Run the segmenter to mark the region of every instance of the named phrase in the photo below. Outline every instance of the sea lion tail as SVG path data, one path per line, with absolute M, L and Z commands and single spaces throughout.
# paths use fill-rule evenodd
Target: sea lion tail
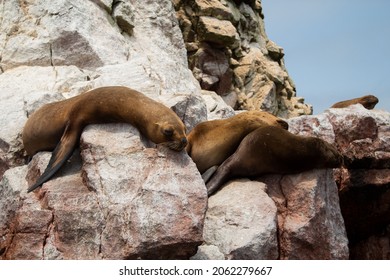
M 29 187 L 27 191 L 28 193 L 34 190 L 39 187 L 44 183 L 48 181 L 61 167 L 70 157 L 72 154 L 76 145 L 78 137 L 77 133 L 71 133 L 70 124 L 68 121 L 65 129 L 63 134 L 60 140 L 52 154 L 51 158 L 48 165 L 42 175 L 38 179 L 36 183 Z M 75 130 L 71 130 L 74 132 Z

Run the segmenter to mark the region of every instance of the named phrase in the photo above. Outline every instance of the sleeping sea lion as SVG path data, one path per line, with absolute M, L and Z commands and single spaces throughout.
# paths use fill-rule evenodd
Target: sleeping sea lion
M 372 110 L 370 109 L 374 109 L 375 105 L 379 102 L 378 98 L 372 95 L 367 95 L 362 97 L 344 101 L 338 102 L 331 106 L 331 108 L 345 108 L 351 105 L 357 104 L 361 104 L 362 105 L 367 109 Z
M 318 168 L 334 168 L 339 167 L 342 163 L 342 157 L 338 151 L 330 144 L 319 138 L 311 137 L 306 137 L 295 135 L 281 128 L 273 126 L 269 126 L 256 129 L 244 138 L 235 152 L 225 161 L 221 164 L 206 185 L 209 196 L 219 190 L 224 183 L 233 178 L 240 177 L 254 177 L 266 174 L 286 174 L 299 173 L 308 170 Z
M 219 165 L 232 154 L 234 153 L 241 141 L 247 134 L 258 128 L 271 125 L 286 129 L 288 129 L 288 124 L 283 120 L 269 113 L 261 111 L 247 111 L 226 119 L 207 121 L 198 124 L 188 135 L 188 144 L 186 148 L 187 152 L 197 166 L 198 170 L 202 174 L 212 166 Z
M 151 99 L 141 93 L 126 87 L 118 86 L 98 88 L 65 100 L 44 105 L 30 116 L 25 125 L 22 136 L 24 147 L 28 155 L 32 156 L 39 151 L 54 150 L 51 158 L 47 167 L 36 183 L 28 188 L 29 193 L 50 179 L 72 154 L 78 142 L 85 125 L 118 122 L 129 123 L 134 126 L 145 136 L 156 144 L 162 143 L 172 149 L 178 151 L 183 150 L 187 143 L 184 124 L 172 110 L 162 104 Z

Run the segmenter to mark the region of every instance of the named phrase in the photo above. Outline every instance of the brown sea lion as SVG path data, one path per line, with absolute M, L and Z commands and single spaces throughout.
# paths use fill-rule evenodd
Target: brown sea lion
M 80 136 L 84 127 L 90 124 L 95 124 L 119 122 L 128 123 L 134 126 L 145 136 L 156 144 L 162 143 L 172 149 L 179 151 L 186 147 L 187 141 L 184 124 L 172 110 L 162 104 L 157 102 L 134 90 L 119 86 L 97 88 L 69 99 L 44 105 L 30 116 L 25 125 L 22 136 L 25 149 L 30 157 L 39 151 L 53 150 L 52 156 L 46 169 L 37 182 L 28 188 L 28 192 L 32 191 L 50 179 L 72 154 L 79 141 Z
M 367 95 L 362 97 L 344 101 L 338 102 L 331 106 L 331 108 L 345 108 L 351 105 L 357 104 L 361 104 L 362 105 L 367 109 L 372 110 L 370 109 L 374 109 L 375 105 L 379 102 L 378 98 L 372 95 Z
M 217 170 L 211 178 L 206 184 L 209 196 L 219 190 L 224 183 L 233 178 L 240 177 L 255 177 L 264 174 L 288 174 L 299 173 L 308 170 L 318 168 L 332 168 L 339 167 L 342 162 L 342 157 L 338 151 L 330 144 L 318 138 L 298 136 L 278 127 L 272 126 L 257 129 L 246 136 L 242 141 L 234 154 L 229 157 Z
M 188 144 L 186 148 L 187 152 L 195 163 L 201 175 L 209 168 L 216 165 L 219 165 L 232 154 L 234 153 L 241 141 L 247 134 L 260 127 L 271 125 L 280 127 L 288 130 L 288 124 L 283 120 L 269 113 L 260 111 L 247 111 L 226 119 L 207 121 L 198 124 L 188 135 Z

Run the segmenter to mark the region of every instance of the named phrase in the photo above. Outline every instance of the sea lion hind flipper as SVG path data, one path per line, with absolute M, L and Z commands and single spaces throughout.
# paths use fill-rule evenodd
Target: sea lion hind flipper
M 201 175 L 204 182 L 207 183 L 216 171 L 218 169 L 218 165 L 214 165 L 216 166 L 213 166 L 208 169 L 202 174 Z
M 28 188 L 27 192 L 31 192 L 40 186 L 51 178 L 71 156 L 73 152 L 77 142 L 79 136 L 74 129 L 70 130 L 70 123 L 68 122 L 65 129 L 63 134 L 59 142 L 53 152 L 48 165 L 42 175 L 38 178 L 37 182 Z
M 213 194 L 217 192 L 222 186 L 224 184 L 230 179 L 235 176 L 234 175 L 231 171 L 231 166 L 233 158 L 233 154 L 220 165 L 210 177 L 206 184 L 207 192 L 209 197 Z

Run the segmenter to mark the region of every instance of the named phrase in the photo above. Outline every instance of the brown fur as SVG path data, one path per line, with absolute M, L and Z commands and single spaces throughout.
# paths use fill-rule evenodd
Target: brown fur
M 32 114 L 26 123 L 23 132 L 23 141 L 25 150 L 31 156 L 40 151 L 55 149 L 48 166 L 45 171 L 35 184 L 28 189 L 29 192 L 38 187 L 48 180 L 64 163 L 70 157 L 78 143 L 81 134 L 84 127 L 91 124 L 118 122 L 130 123 L 134 126 L 144 135 L 156 144 L 161 143 L 174 150 L 183 150 L 187 143 L 184 124 L 172 110 L 136 91 L 125 87 L 116 86 L 98 88 L 69 99 L 45 105 Z
M 247 111 L 227 119 L 207 121 L 199 124 L 189 133 L 188 138 L 189 145 L 186 148 L 189 155 L 196 164 L 199 171 L 203 173 L 209 168 L 216 165 L 219 165 L 232 154 L 233 154 L 243 138 L 249 133 L 258 128 L 261 127 L 270 125 L 288 129 L 288 125 L 285 121 L 266 112 L 256 111 Z
M 257 129 L 249 134 L 244 138 L 234 154 L 221 164 L 217 170 L 206 185 L 209 196 L 219 190 L 224 183 L 233 178 L 238 177 L 255 177 L 264 174 L 286 174 L 297 173 L 316 168 L 334 168 L 340 166 L 342 162 L 342 157 L 336 149 L 328 143 L 318 138 L 298 136 L 278 127 L 270 126 Z
M 361 104 L 362 105 L 367 109 L 374 109 L 375 105 L 379 102 L 378 98 L 372 95 L 367 95 L 362 97 L 344 101 L 338 102 L 331 106 L 331 108 L 345 108 L 351 105 L 357 104 Z

